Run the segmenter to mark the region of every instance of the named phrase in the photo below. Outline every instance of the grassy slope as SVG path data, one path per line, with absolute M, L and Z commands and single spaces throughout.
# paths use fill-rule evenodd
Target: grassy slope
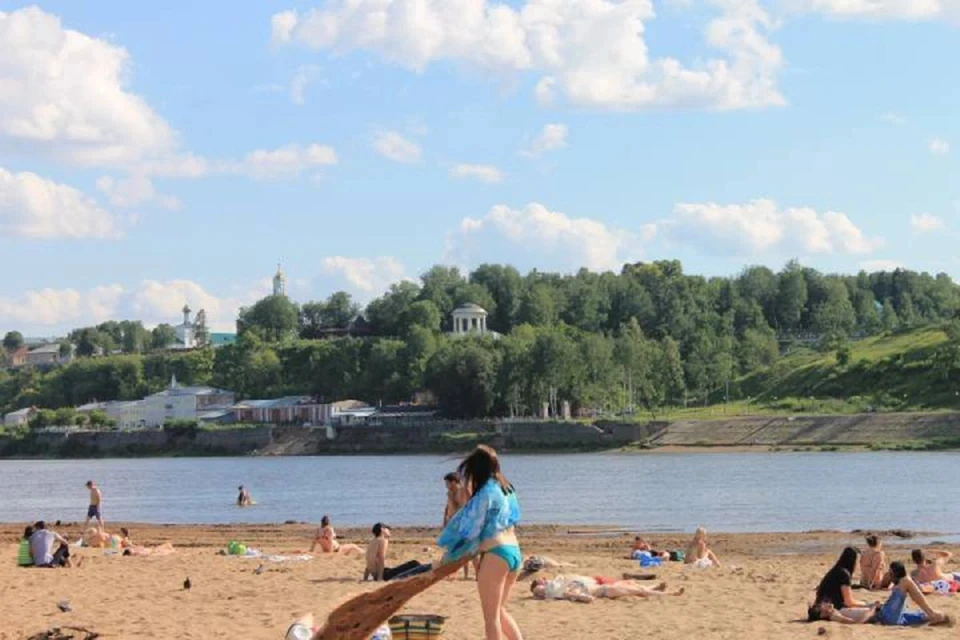
M 849 363 L 841 368 L 833 352 L 821 353 L 811 349 L 798 349 L 787 355 L 772 367 L 754 372 L 731 383 L 731 403 L 670 410 L 656 417 L 667 420 L 720 418 L 740 415 L 827 414 L 859 413 L 873 409 L 879 411 L 960 410 L 960 376 L 946 381 L 933 369 L 933 353 L 946 338 L 940 328 L 925 328 L 884 336 L 875 337 L 849 343 L 851 352 Z

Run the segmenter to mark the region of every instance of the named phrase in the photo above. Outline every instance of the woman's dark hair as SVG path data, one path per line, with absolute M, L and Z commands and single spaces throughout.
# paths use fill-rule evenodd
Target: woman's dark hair
M 842 552 L 834 567 L 835 568 L 841 568 L 847 570 L 852 575 L 856 568 L 856 563 L 861 551 L 854 547 L 846 547 Z
M 808 622 L 813 622 L 821 620 L 821 603 L 816 603 L 809 606 L 808 609 Z
M 893 584 L 898 584 L 901 579 L 905 578 L 907 574 L 906 569 L 903 563 L 899 561 L 895 561 L 890 564 L 890 571 L 892 578 Z
M 914 549 L 911 553 L 911 557 L 914 562 L 919 565 L 923 563 L 925 559 L 924 551 L 920 549 Z
M 444 477 L 444 481 L 449 482 L 460 483 L 460 477 L 458 473 L 454 472 L 449 472 Z
M 471 494 L 475 494 L 491 479 L 495 479 L 505 493 L 513 493 L 513 487 L 501 472 L 500 463 L 496 451 L 491 447 L 484 445 L 478 445 L 474 451 L 459 465 L 458 470 L 470 489 Z
M 129 532 L 127 528 L 121 526 L 120 531 L 124 537 L 129 537 Z
M 329 516 L 328 515 L 324 515 L 321 519 L 321 526 L 324 527 L 329 526 L 330 522 Z
M 34 530 L 32 526 L 27 526 L 24 531 L 24 538 L 29 539 L 32 535 L 34 532 Z
M 867 535 L 865 539 L 868 546 L 872 548 L 876 548 L 879 543 L 879 537 L 874 534 L 870 534 L 872 535 Z
M 858 549 L 854 547 L 846 547 L 842 552 L 836 563 L 824 577 L 819 584 L 816 590 L 817 602 L 824 600 L 824 593 L 828 580 L 840 570 L 844 570 L 852 577 L 855 570 L 858 557 L 860 553 Z

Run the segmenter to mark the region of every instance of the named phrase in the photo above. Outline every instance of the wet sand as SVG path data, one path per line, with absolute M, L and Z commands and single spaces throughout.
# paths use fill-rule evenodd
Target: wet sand
M 174 543 L 176 554 L 164 557 L 123 557 L 95 549 L 80 549 L 75 555 L 83 560 L 80 568 L 53 570 L 16 568 L 16 542 L 23 526 L 0 525 L 0 539 L 6 560 L 0 564 L 0 639 L 20 639 L 55 626 L 81 626 L 99 632 L 105 638 L 211 639 L 216 638 L 281 639 L 288 625 L 303 612 L 313 611 L 321 621 L 335 606 L 352 595 L 378 586 L 359 582 L 363 567 L 362 558 L 319 554 L 309 561 L 273 562 L 217 555 L 233 539 L 268 553 L 292 555 L 308 550 L 314 526 L 300 524 L 241 526 L 165 526 L 129 524 L 132 536 L 138 544 Z M 601 600 L 588 604 L 533 601 L 528 583 L 522 584 L 512 594 L 510 607 L 529 640 L 552 638 L 674 638 L 767 640 L 815 637 L 821 627 L 829 638 L 956 638 L 957 629 L 905 629 L 800 622 L 814 587 L 846 543 L 862 544 L 860 536 L 831 532 L 799 534 L 710 534 L 711 544 L 725 566 L 705 571 L 674 563 L 652 570 L 672 587 L 685 587 L 683 597 L 657 599 Z M 542 554 L 577 566 L 562 572 L 612 576 L 644 570 L 625 558 L 632 536 L 622 533 L 572 535 L 567 532 L 588 527 L 532 526 L 519 531 L 525 554 Z M 482 621 L 474 582 L 457 579 L 444 582 L 411 601 L 405 612 L 447 615 L 447 640 L 476 640 L 482 637 Z M 397 564 L 410 559 L 430 561 L 436 551 L 431 546 L 437 530 L 412 528 L 395 530 L 388 563 Z M 960 596 L 931 596 L 934 607 L 960 617 Z M 683 548 L 689 535 L 649 535 L 663 548 Z M 888 557 L 907 560 L 910 541 L 889 540 Z M 366 531 L 340 530 L 341 542 L 366 543 Z M 52 528 L 74 540 L 81 534 L 77 523 Z M 886 594 L 857 591 L 858 598 L 884 599 Z M 57 604 L 68 600 L 73 610 L 63 614 Z M 181 586 L 188 576 L 193 586 L 188 592 Z M 262 563 L 265 569 L 258 575 L 253 571 Z

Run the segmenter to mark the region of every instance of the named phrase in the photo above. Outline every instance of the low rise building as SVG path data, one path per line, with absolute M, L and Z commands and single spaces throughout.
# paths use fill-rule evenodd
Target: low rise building
M 29 407 L 8 413 L 4 417 L 4 426 L 9 427 L 16 427 L 28 425 L 30 420 L 37 414 L 37 408 Z
M 23 366 L 27 363 L 27 357 L 29 350 L 26 346 L 22 346 L 14 350 L 7 352 L 5 356 L 5 366 L 12 368 L 17 368 Z
M 242 423 L 317 425 L 330 424 L 356 412 L 375 411 L 372 406 L 357 400 L 347 400 L 330 403 L 321 403 L 311 396 L 289 396 L 275 399 L 256 399 L 246 400 L 234 405 L 235 421 Z
M 73 355 L 73 345 L 63 350 L 60 343 L 49 343 L 29 350 L 26 356 L 27 364 L 38 366 L 61 364 L 69 363 L 72 359 Z
M 168 389 L 143 398 L 143 425 L 149 427 L 159 427 L 170 421 L 197 421 L 201 413 L 231 408 L 235 401 L 235 394 L 231 391 L 204 386 L 192 386 L 180 387 L 174 376 Z

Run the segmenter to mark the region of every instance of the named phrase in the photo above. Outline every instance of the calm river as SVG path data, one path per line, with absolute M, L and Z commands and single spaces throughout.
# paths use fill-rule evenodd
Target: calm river
M 517 487 L 526 523 L 597 524 L 629 527 L 647 531 L 688 531 L 699 525 L 723 532 L 802 531 L 813 529 L 904 528 L 960 533 L 960 454 L 956 453 L 660 453 L 646 454 L 506 455 L 503 459 L 506 474 Z M 93 478 L 104 491 L 104 517 L 109 520 L 160 523 L 272 523 L 293 520 L 314 522 L 328 512 L 339 526 L 367 525 L 379 520 L 395 525 L 436 525 L 441 518 L 445 496 L 441 476 L 455 467 L 455 459 L 439 456 L 365 456 L 359 457 L 65 460 L 53 461 L 0 461 L 1 522 L 76 520 L 84 518 L 87 498 L 84 482 Z M 237 485 L 246 484 L 259 504 L 244 510 L 234 506 Z

